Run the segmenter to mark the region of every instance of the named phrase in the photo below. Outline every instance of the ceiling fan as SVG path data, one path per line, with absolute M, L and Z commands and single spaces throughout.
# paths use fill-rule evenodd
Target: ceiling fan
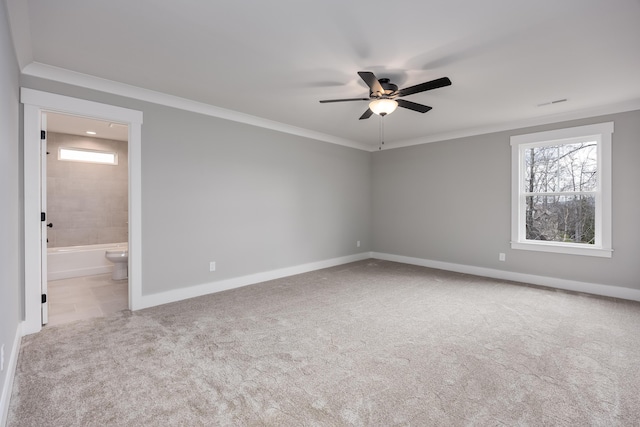
M 400 89 L 387 78 L 378 79 L 372 72 L 366 71 L 360 71 L 358 74 L 370 89 L 369 98 L 356 98 L 344 99 L 322 100 L 318 102 L 323 103 L 357 101 L 370 101 L 369 108 L 361 115 L 360 120 L 369 118 L 373 113 L 383 116 L 389 114 L 395 110 L 398 106 L 422 113 L 428 112 L 432 107 L 397 98 L 406 96 L 451 85 L 451 81 L 448 77 L 444 77 L 406 88 Z

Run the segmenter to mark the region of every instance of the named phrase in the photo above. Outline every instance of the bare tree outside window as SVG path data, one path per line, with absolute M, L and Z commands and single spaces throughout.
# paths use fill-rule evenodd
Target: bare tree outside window
M 596 197 L 598 173 L 597 141 L 587 141 L 586 142 L 559 144 L 526 148 L 524 155 L 525 176 L 523 192 L 526 200 L 526 239 L 547 241 L 595 244 L 595 225 Z

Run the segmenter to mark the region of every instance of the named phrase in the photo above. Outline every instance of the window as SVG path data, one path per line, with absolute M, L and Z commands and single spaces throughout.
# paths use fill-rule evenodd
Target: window
M 117 153 L 104 151 L 73 148 L 64 148 L 60 147 L 58 153 L 58 160 L 94 163 L 114 165 L 118 165 L 118 158 Z
M 606 257 L 611 257 L 611 135 L 613 131 L 613 122 L 515 136 L 511 137 L 512 155 L 512 249 L 518 249 Z

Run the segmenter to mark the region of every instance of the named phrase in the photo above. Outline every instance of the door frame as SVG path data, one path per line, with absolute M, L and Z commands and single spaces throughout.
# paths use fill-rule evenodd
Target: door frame
M 141 127 L 144 114 L 140 111 L 21 87 L 21 101 L 24 105 L 24 132 L 23 137 L 24 159 L 24 261 L 25 265 L 24 278 L 24 321 L 22 330 L 25 335 L 38 332 L 42 329 L 41 297 L 42 273 L 40 202 L 41 191 L 40 144 L 41 112 L 53 112 L 73 115 L 120 123 L 128 125 L 129 138 L 128 145 L 129 175 L 128 186 L 129 214 L 129 309 L 134 310 L 142 308 L 141 239 Z
M 46 212 L 46 217 L 41 219 L 40 235 L 41 255 L 41 293 L 48 296 L 48 233 L 47 224 L 48 220 L 47 187 L 48 183 L 47 178 L 47 153 L 48 149 L 47 144 L 47 112 L 41 112 L 40 117 L 40 129 L 45 131 L 40 138 L 40 200 L 41 212 Z M 44 325 L 48 323 L 48 298 L 42 300 L 41 309 L 41 323 Z

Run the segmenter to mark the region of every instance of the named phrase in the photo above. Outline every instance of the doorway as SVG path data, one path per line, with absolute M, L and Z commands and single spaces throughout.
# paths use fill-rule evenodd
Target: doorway
M 128 127 L 128 229 L 129 269 L 128 308 L 134 310 L 141 308 L 141 224 L 141 136 L 142 112 L 25 88 L 21 88 L 21 101 L 24 105 L 24 148 L 25 248 L 25 321 L 23 325 L 23 335 L 41 331 L 43 318 L 42 309 L 47 300 L 46 292 L 46 259 L 41 248 L 46 247 L 46 221 L 41 220 L 47 215 L 42 210 L 42 192 L 41 159 L 40 155 L 42 122 L 43 113 L 56 113 L 89 118 L 106 122 L 119 123 Z
M 46 243 L 47 271 L 43 281 L 47 281 L 47 309 L 43 314 L 43 324 L 58 325 L 73 321 L 105 316 L 128 308 L 127 250 L 128 246 L 128 126 L 124 124 L 50 112 L 40 121 L 46 124 L 46 153 L 43 157 L 43 191 L 47 196 L 41 198 L 46 208 Z M 116 265 L 104 256 L 109 251 L 111 259 L 123 265 Z

